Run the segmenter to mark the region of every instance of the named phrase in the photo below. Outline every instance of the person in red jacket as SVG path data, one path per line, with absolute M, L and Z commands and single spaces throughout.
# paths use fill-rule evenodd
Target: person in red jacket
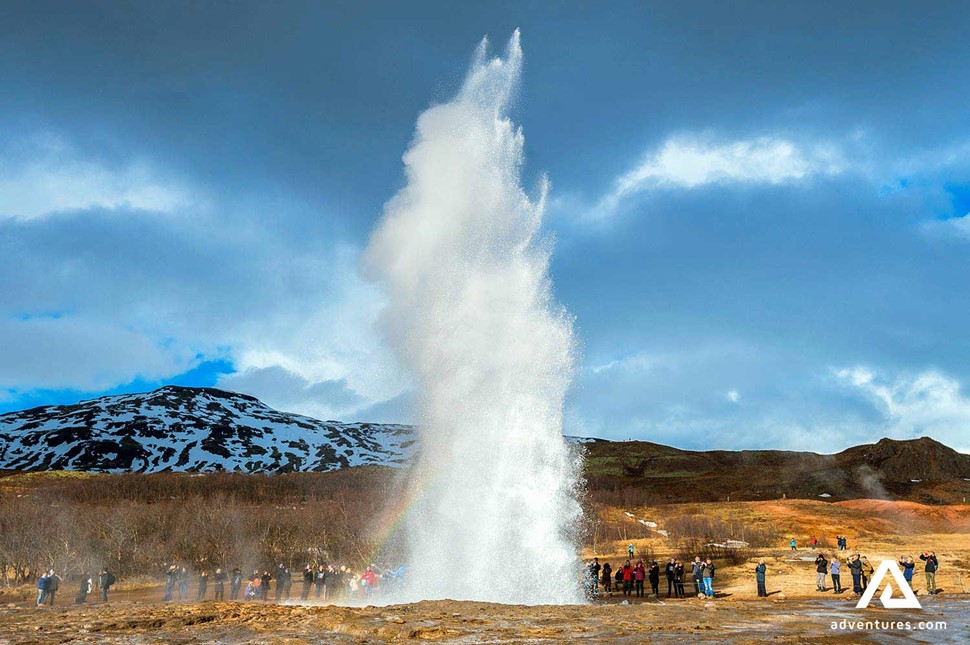
M 631 596 L 634 577 L 634 570 L 629 560 L 628 559 L 622 569 L 623 591 L 624 596 Z
M 644 596 L 644 582 L 646 575 L 646 571 L 642 560 L 638 561 L 634 569 L 634 577 L 636 597 L 641 598 Z
M 361 582 L 363 583 L 365 595 L 372 595 L 376 590 L 377 580 L 377 576 L 369 565 L 361 577 Z

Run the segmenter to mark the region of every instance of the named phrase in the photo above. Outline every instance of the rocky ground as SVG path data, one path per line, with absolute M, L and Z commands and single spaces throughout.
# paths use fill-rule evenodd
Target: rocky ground
M 614 603 L 561 607 L 547 606 L 533 607 L 442 601 L 383 607 L 290 606 L 273 604 L 208 602 L 179 605 L 127 601 L 46 609 L 16 606 L 0 609 L 0 643 L 170 643 L 377 643 L 419 641 L 450 643 L 554 643 L 729 642 L 746 643 L 778 642 L 875 643 L 898 642 L 966 643 L 970 602 L 966 596 L 941 596 L 924 601 L 924 610 L 853 609 L 853 600 L 745 601 L 694 599 L 670 602 L 651 601 L 627 605 Z M 832 629 L 844 620 L 911 621 L 911 629 Z M 915 629 L 919 621 L 946 621 L 932 630 Z

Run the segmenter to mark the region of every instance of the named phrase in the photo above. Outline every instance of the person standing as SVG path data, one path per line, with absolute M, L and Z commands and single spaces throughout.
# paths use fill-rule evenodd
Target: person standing
M 92 584 L 91 577 L 86 573 L 82 573 L 80 577 L 80 581 L 79 594 L 77 600 L 77 604 L 86 604 L 86 599 L 91 590 Z
M 842 591 L 840 575 L 841 563 L 838 555 L 833 555 L 829 567 L 834 589 L 834 594 L 840 594 Z
M 862 579 L 863 575 L 863 565 L 861 560 L 859 554 L 853 554 L 848 561 L 848 565 L 853 582 L 853 592 L 857 595 L 861 595 L 863 591 Z
M 703 582 L 702 581 L 702 574 L 703 564 L 699 556 L 695 556 L 694 560 L 691 566 L 692 575 L 694 587 L 694 597 L 701 595 Z
M 589 567 L 590 587 L 590 594 L 595 597 L 599 595 L 599 582 L 601 567 L 598 558 L 595 558 Z
M 342 569 L 332 565 L 328 565 L 325 570 L 324 585 L 323 583 L 324 600 L 331 602 L 337 602 L 341 599 L 344 588 L 344 583 Z
M 228 580 L 228 576 L 224 570 L 221 567 L 216 569 L 214 577 L 214 600 L 219 602 L 224 601 L 225 585 Z
M 171 601 L 174 593 L 178 572 L 178 568 L 174 565 L 170 565 L 166 572 L 165 591 L 163 597 L 163 602 L 167 602 Z
M 921 560 L 925 562 L 925 572 L 927 587 L 927 593 L 931 595 L 935 595 L 936 591 L 935 574 L 939 567 L 939 562 L 934 552 L 924 552 L 919 556 Z
M 108 594 L 111 586 L 115 585 L 116 577 L 105 568 L 101 572 L 99 579 L 101 598 L 102 602 L 108 602 Z
M 704 588 L 704 592 L 707 597 L 714 597 L 713 585 L 713 581 L 715 574 L 715 568 L 712 562 L 711 558 L 706 558 L 702 572 L 702 577 Z
M 364 572 L 361 576 L 360 581 L 364 589 L 365 596 L 373 595 L 376 591 L 377 583 L 377 577 L 371 566 L 367 566 Z
M 644 582 L 646 575 L 646 571 L 642 560 L 637 562 L 634 569 L 634 581 L 636 597 L 639 598 L 643 598 L 644 594 Z
M 817 542 L 818 542 L 816 537 L 813 533 L 810 538 L 810 542 L 812 550 L 816 550 L 817 546 Z
M 48 588 L 47 599 L 49 606 L 53 607 L 56 593 L 59 589 L 59 585 L 61 581 L 60 575 L 59 577 L 52 568 L 48 574 Z
M 793 536 L 790 541 L 790 547 L 792 551 L 796 551 L 796 540 Z
M 283 583 L 283 598 L 284 602 L 288 602 L 290 600 L 292 585 L 292 573 L 288 567 L 286 567 L 284 572 Z
M 609 562 L 603 563 L 602 572 L 602 581 L 604 592 L 612 595 L 612 581 L 613 583 L 612 574 L 612 568 Z
M 311 564 L 306 564 L 302 574 L 302 580 L 303 584 L 301 594 L 301 601 L 305 602 L 309 600 L 310 591 L 314 581 L 314 572 Z
M 261 578 L 261 583 L 260 587 L 261 593 L 261 599 L 264 601 L 268 601 L 270 586 L 272 578 L 271 574 L 265 570 Z
M 622 569 L 623 590 L 623 594 L 626 598 L 631 595 L 633 586 L 633 568 L 629 560 L 627 560 Z
M 278 602 L 282 600 L 285 586 L 284 580 L 285 580 L 285 566 L 280 562 L 275 572 L 276 585 L 275 594 L 275 601 Z
M 206 570 L 202 570 L 199 575 L 198 579 L 197 596 L 197 602 L 201 602 L 204 599 L 207 592 L 208 580 L 208 573 Z
M 828 572 L 828 562 L 822 554 L 818 554 L 815 561 L 816 569 L 816 578 L 817 590 L 823 592 L 827 590 L 825 586 Z
M 665 575 L 668 583 L 667 598 L 670 598 L 674 592 L 675 565 L 676 563 L 675 558 L 670 558 L 665 568 Z
M 631 542 L 628 546 L 628 558 L 632 560 L 635 554 L 635 548 L 634 546 Z
M 36 606 L 39 607 L 45 604 L 47 596 L 49 579 L 47 574 L 45 571 L 38 579 L 37 587 L 38 591 Z
M 674 571 L 675 597 L 681 598 L 685 597 L 684 581 L 685 569 L 684 565 L 681 561 L 676 561 Z
M 659 589 L 660 569 L 659 564 L 655 561 L 653 561 L 649 569 L 648 576 L 654 597 L 659 598 Z
M 235 567 L 232 572 L 230 583 L 230 600 L 234 601 L 238 599 L 238 597 L 242 583 L 242 575 L 240 567 Z
M 861 556 L 862 572 L 862 587 L 864 591 L 867 587 L 874 573 L 874 566 L 868 561 L 867 556 Z
M 177 576 L 178 588 L 178 599 L 180 603 L 188 600 L 189 579 L 189 575 L 186 568 L 184 566 L 179 569 Z
M 904 578 L 912 589 L 912 580 L 914 575 L 915 565 L 914 559 L 910 556 L 900 556 L 899 563 L 902 568 Z
M 767 597 L 766 586 L 766 561 L 762 558 L 756 568 L 756 578 L 758 594 L 759 597 Z
M 322 565 L 318 565 L 318 569 L 314 575 L 315 597 L 324 601 L 328 600 L 333 594 L 330 593 L 332 585 L 327 584 L 328 580 L 334 578 L 333 570 L 330 570 Z

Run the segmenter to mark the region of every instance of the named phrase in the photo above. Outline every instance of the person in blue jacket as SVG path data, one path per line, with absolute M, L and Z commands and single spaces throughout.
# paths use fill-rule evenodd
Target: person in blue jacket
M 762 559 L 756 567 L 756 579 L 759 597 L 767 597 L 766 586 L 766 561 Z
M 38 586 L 37 584 L 38 594 L 36 604 L 37 607 L 44 605 L 47 598 L 49 579 L 46 572 L 38 579 Z
M 915 562 L 912 556 L 900 556 L 899 563 L 902 568 L 904 578 L 911 588 L 915 567 Z

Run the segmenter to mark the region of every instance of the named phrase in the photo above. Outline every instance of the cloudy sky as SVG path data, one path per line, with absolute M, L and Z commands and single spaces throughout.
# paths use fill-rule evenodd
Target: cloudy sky
M 482 35 L 501 43 L 520 26 L 525 54 L 523 86 L 514 117 L 524 128 L 529 182 L 547 172 L 553 184 L 546 226 L 557 242 L 552 268 L 557 298 L 574 314 L 583 354 L 567 410 L 568 432 L 616 439 L 641 438 L 688 448 L 795 448 L 829 452 L 876 438 L 927 435 L 970 451 L 970 46 L 970 12 L 963 3 L 609 3 L 222 3 L 52 3 L 0 3 L 0 412 L 170 384 L 213 385 L 257 395 L 276 408 L 343 420 L 409 421 L 410 384 L 373 327 L 384 296 L 358 276 L 359 257 L 384 204 L 403 184 L 402 158 L 421 110 L 452 96 Z

